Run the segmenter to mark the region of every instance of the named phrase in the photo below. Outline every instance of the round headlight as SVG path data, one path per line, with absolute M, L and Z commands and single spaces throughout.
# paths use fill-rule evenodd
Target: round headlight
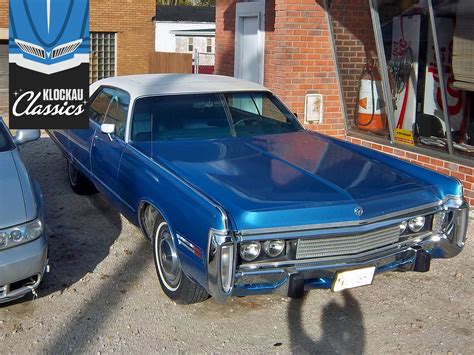
M 268 240 L 263 243 L 263 249 L 266 255 L 270 257 L 276 257 L 280 255 L 281 255 L 284 250 L 285 246 L 285 242 L 282 240 Z
M 400 234 L 402 234 L 406 229 L 408 225 L 407 221 L 402 221 L 404 222 L 401 222 L 399 226 L 400 230 Z
M 2 248 L 6 246 L 7 242 L 7 237 L 8 237 L 7 233 L 3 232 L 0 232 L 0 248 Z
M 256 259 L 260 254 L 261 250 L 261 246 L 260 242 L 249 242 L 247 243 L 242 243 L 240 247 L 240 256 L 246 261 L 252 261 Z
M 13 230 L 10 234 L 10 239 L 15 242 L 17 243 L 20 242 L 23 236 L 21 231 L 16 229 L 17 230 Z
M 425 221 L 425 217 L 421 216 L 419 216 L 409 220 L 408 225 L 409 229 L 413 232 L 418 232 L 424 227 Z

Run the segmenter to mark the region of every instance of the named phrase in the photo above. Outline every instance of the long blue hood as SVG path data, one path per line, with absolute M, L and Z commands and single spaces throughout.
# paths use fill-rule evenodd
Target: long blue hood
M 235 228 L 240 230 L 258 228 L 293 226 L 332 222 L 363 220 L 439 201 L 447 195 L 461 195 L 460 184 L 455 180 L 374 151 L 317 134 L 303 131 L 294 133 L 245 138 L 232 138 L 207 141 L 167 141 L 154 143 L 152 149 L 153 159 L 170 169 L 222 205 L 230 215 Z M 365 211 L 360 217 L 354 211 L 358 205 Z

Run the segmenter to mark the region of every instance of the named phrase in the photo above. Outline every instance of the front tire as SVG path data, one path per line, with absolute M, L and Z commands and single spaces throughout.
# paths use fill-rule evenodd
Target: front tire
M 70 185 L 74 192 L 80 195 L 86 195 L 95 193 L 97 191 L 92 183 L 68 160 L 67 163 L 68 178 Z
M 154 229 L 153 246 L 153 252 L 156 270 L 162 289 L 167 296 L 178 304 L 191 304 L 200 302 L 206 300 L 209 296 L 205 289 L 197 283 L 188 278 L 182 270 L 173 237 L 166 222 L 161 219 L 157 218 Z

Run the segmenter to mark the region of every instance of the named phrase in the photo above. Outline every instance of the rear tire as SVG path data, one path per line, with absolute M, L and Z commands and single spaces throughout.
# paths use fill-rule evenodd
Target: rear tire
M 97 191 L 91 181 L 84 176 L 70 161 L 67 161 L 68 178 L 70 185 L 74 192 L 80 195 L 86 195 L 95 193 Z
M 182 270 L 175 244 L 167 223 L 158 217 L 155 224 L 153 239 L 153 252 L 156 270 L 162 289 L 167 296 L 178 304 L 191 304 L 201 302 L 209 298 L 209 295 L 204 288 L 197 283 L 188 278 Z

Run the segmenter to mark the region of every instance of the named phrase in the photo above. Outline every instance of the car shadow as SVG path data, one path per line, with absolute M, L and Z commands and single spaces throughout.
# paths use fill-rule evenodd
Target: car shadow
M 305 330 L 304 323 L 304 305 L 306 300 L 306 296 L 299 299 L 292 299 L 288 305 L 287 320 L 290 339 L 290 348 L 292 352 L 297 353 L 326 354 L 363 354 L 365 346 L 365 332 L 363 321 L 362 312 L 359 303 L 348 290 L 342 292 L 343 304 L 341 305 L 334 299 L 324 307 L 321 316 L 321 334 L 320 339 L 315 339 Z
M 120 234 L 123 226 L 119 212 L 111 207 L 99 193 L 87 196 L 81 196 L 74 193 L 69 185 L 65 159 L 50 138 L 43 137 L 38 141 L 21 146 L 21 151 L 32 178 L 36 180 L 41 186 L 44 199 L 44 208 L 46 232 L 48 239 L 51 272 L 46 275 L 38 291 L 39 298 L 67 288 L 73 285 L 95 269 L 97 265 L 109 255 L 110 248 Z

